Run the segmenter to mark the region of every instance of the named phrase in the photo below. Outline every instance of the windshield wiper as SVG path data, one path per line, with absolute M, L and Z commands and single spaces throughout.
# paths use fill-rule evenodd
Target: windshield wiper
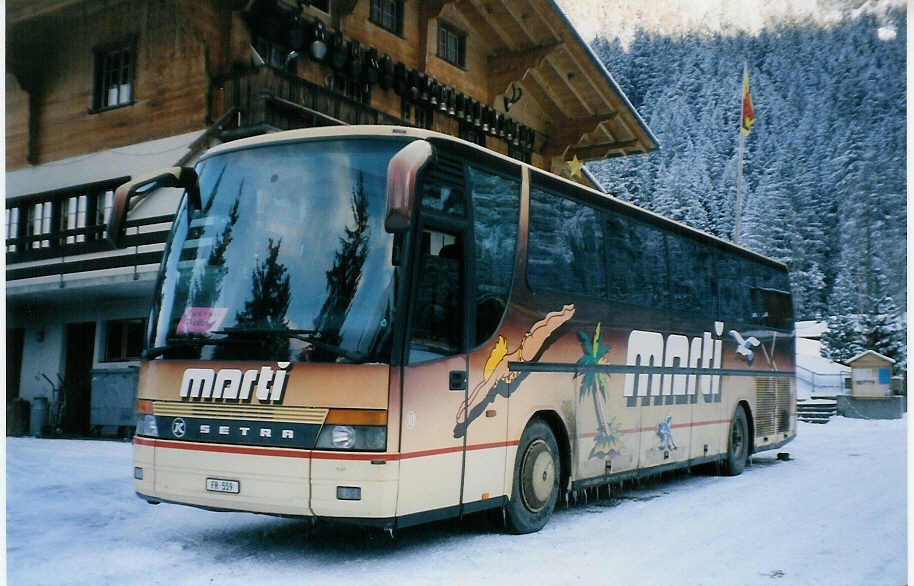
M 320 340 L 321 332 L 317 330 L 276 329 L 264 328 L 227 328 L 222 330 L 217 330 L 210 333 L 232 336 L 236 335 L 267 336 L 273 335 L 298 340 L 318 348 L 332 352 L 354 362 L 364 362 L 368 355 L 362 353 L 348 350 L 337 345 Z
M 143 351 L 141 357 L 148 360 L 161 355 L 169 351 L 184 348 L 199 348 L 206 345 L 221 345 L 238 342 L 237 340 L 204 338 L 188 338 L 174 337 L 172 338 L 166 338 L 166 345 L 149 348 Z

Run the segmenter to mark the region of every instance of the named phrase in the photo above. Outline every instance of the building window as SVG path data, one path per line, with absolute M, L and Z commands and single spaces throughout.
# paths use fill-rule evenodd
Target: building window
M 466 39 L 466 33 L 447 23 L 439 20 L 438 33 L 438 57 L 443 59 L 456 66 L 465 68 Z
M 391 32 L 398 35 L 402 35 L 403 27 L 403 4 L 402 0 L 371 0 L 369 17 L 370 21 Z
M 135 319 L 113 320 L 106 323 L 105 361 L 122 361 L 139 359 L 143 348 L 143 343 L 146 327 L 146 320 L 142 318 Z
M 95 50 L 95 68 L 94 109 L 101 110 L 132 104 L 134 99 L 134 86 L 135 52 L 132 43 L 106 47 Z

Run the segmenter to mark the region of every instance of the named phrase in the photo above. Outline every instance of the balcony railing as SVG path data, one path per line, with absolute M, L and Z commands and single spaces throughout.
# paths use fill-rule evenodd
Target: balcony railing
M 214 80 L 213 103 L 212 111 L 214 119 L 235 108 L 238 116 L 230 125 L 236 129 L 286 130 L 296 128 L 345 124 L 381 124 L 402 125 L 406 124 L 403 120 L 380 111 L 338 92 L 270 67 L 262 67 L 254 71 L 238 72 Z
M 6 248 L 7 280 L 56 275 L 157 263 L 161 257 L 162 251 L 139 251 L 140 246 L 166 243 L 173 214 L 127 221 L 125 242 L 127 249 L 133 248 L 133 254 L 96 255 L 112 249 L 104 237 L 116 187 L 130 178 L 122 177 L 115 179 L 41 193 L 11 198 L 6 201 Z M 28 262 L 30 266 L 15 266 Z M 90 259 L 83 255 L 94 255 Z M 60 262 L 40 262 L 56 260 Z

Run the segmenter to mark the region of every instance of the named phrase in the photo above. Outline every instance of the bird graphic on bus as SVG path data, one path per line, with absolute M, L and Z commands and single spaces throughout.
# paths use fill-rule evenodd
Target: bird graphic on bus
M 524 333 L 517 347 L 509 351 L 507 339 L 503 336 L 498 337 L 483 369 L 483 378 L 470 393 L 465 404 L 462 400 L 457 411 L 454 438 L 462 437 L 466 432 L 466 427 L 482 413 L 487 405 L 493 402 L 498 393 L 506 397 L 517 390 L 509 386 L 521 373 L 509 370 L 508 362 L 520 362 L 529 361 L 541 351 L 548 337 L 558 328 L 570 319 L 575 313 L 575 305 L 566 305 L 559 311 L 547 313 L 545 317 L 532 325 L 528 331 Z
M 736 351 L 747 363 L 750 367 L 752 365 L 754 358 L 754 352 L 752 349 L 761 345 L 761 343 L 754 335 L 744 339 L 742 335 L 737 330 L 730 330 L 729 334 L 736 342 L 737 346 Z

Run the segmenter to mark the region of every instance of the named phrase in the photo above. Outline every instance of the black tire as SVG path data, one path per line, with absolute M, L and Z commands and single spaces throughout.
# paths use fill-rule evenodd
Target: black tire
M 507 523 L 509 531 L 516 534 L 524 534 L 538 531 L 548 522 L 557 501 L 559 492 L 560 460 L 557 444 L 553 433 L 547 424 L 540 420 L 535 420 L 528 424 L 521 437 L 516 458 L 512 494 L 507 507 Z
M 726 473 L 730 476 L 735 476 L 742 473 L 749 455 L 750 438 L 749 437 L 749 428 L 746 413 L 742 406 L 737 406 L 733 417 L 731 421 L 728 437 L 728 448 L 726 464 Z

